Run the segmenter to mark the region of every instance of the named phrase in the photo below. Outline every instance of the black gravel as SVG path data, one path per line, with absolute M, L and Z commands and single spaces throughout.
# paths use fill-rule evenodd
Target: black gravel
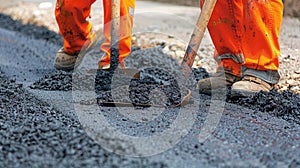
M 72 90 L 72 73 L 70 72 L 61 71 L 57 71 L 51 74 L 48 74 L 44 76 L 40 79 L 39 80 L 34 82 L 30 87 L 32 89 L 36 89 L 52 91 L 68 91 Z
M 178 80 L 177 79 L 176 75 L 178 75 L 180 70 L 177 60 L 173 59 L 167 55 L 163 53 L 161 47 L 142 50 L 138 49 L 133 49 L 132 54 L 125 59 L 126 66 L 136 68 L 141 70 L 141 74 L 142 78 L 138 81 L 150 84 L 152 82 L 148 81 L 151 80 L 159 84 L 164 85 L 169 83 L 170 77 L 174 80 Z M 68 72 L 62 71 L 56 71 L 51 73 L 44 76 L 35 82 L 30 86 L 32 89 L 36 89 L 52 91 L 68 91 L 72 90 L 72 76 L 82 81 L 86 80 L 85 84 L 91 81 L 85 79 L 92 77 L 86 74 L 82 75 L 77 70 L 74 74 L 72 71 Z M 95 85 L 96 90 L 110 90 L 110 82 L 113 75 L 118 76 L 118 80 L 113 80 L 121 85 L 123 80 L 130 78 L 123 75 L 122 76 L 122 72 L 102 70 L 98 70 L 95 77 L 96 87 Z M 202 68 L 192 68 L 190 76 L 191 76 L 192 80 L 189 80 L 188 86 L 195 86 L 196 81 L 205 78 L 209 77 L 209 76 L 206 70 Z
M 150 162 L 146 159 L 135 159 L 125 158 L 108 152 L 103 149 L 87 136 L 75 116 L 67 116 L 57 111 L 52 107 L 45 103 L 38 100 L 23 89 L 21 84 L 17 84 L 14 80 L 10 80 L 0 73 L 0 98 L 1 102 L 0 107 L 0 167 L 129 167 L 167 167 L 161 163 Z
M 272 115 L 277 117 L 282 118 L 285 120 L 296 123 L 300 125 L 300 96 L 294 93 L 287 91 L 280 93 L 274 89 L 269 92 L 260 92 L 251 97 L 235 99 L 229 99 L 228 102 L 238 104 L 256 111 L 265 112 Z
M 34 82 L 30 87 L 31 89 L 35 89 L 51 91 L 71 91 L 72 89 L 72 76 L 77 74 L 73 74 L 73 72 L 59 71 L 55 71 L 53 72 L 45 75 L 41 78 Z M 101 89 L 99 88 L 101 90 L 108 90 L 110 89 L 109 84 L 111 83 L 107 82 L 107 76 L 112 76 L 112 72 L 107 71 L 103 71 L 99 70 L 101 71 L 97 71 L 96 78 L 95 77 L 96 87 L 101 86 Z M 206 78 L 208 77 L 208 73 L 202 68 L 193 68 L 191 72 L 191 74 L 197 81 L 201 79 Z M 147 78 L 155 77 L 156 76 L 146 76 L 149 75 L 150 74 L 146 71 L 141 71 L 143 75 L 145 75 L 146 77 L 142 79 L 140 80 L 147 80 Z M 154 81 L 159 83 L 162 84 L 169 81 L 162 79 L 160 79 L 160 81 Z M 80 75 L 78 73 L 78 75 L 76 78 Z M 156 78 L 156 80 L 159 80 L 159 79 Z M 163 77 L 165 76 L 161 76 L 159 77 Z M 80 77 L 82 76 L 81 74 Z
M 176 82 L 175 76 L 161 69 L 155 67 L 153 68 L 144 69 L 140 72 L 145 76 L 140 79 L 132 79 L 130 85 L 130 100 L 113 100 L 109 92 L 111 88 L 110 81 L 114 72 L 97 70 L 96 78 L 95 89 L 99 97 L 98 98 L 106 102 L 116 101 L 136 103 L 149 104 L 150 100 L 148 96 L 152 89 L 158 88 L 162 85 L 168 86 L 170 84 L 170 80 L 173 80 L 173 83 Z M 251 97 L 245 98 L 234 99 L 229 96 L 227 102 L 240 105 L 256 111 L 264 112 L 283 119 L 300 124 L 300 100 L 299 95 L 286 91 L 282 93 L 273 90 L 268 93 L 264 92 L 260 92 Z M 57 71 L 51 74 L 46 75 L 34 83 L 30 87 L 33 89 L 37 89 L 53 91 L 68 91 L 72 90 L 72 72 Z M 195 81 L 208 77 L 208 73 L 202 68 L 197 69 L 193 68 L 191 74 L 195 79 Z M 175 95 L 173 91 L 178 89 L 169 86 L 170 92 L 166 92 L 166 86 L 164 90 L 168 96 Z M 142 53 L 142 52 L 147 53 L 147 50 L 137 50 L 137 52 Z M 119 85 L 114 87 L 122 86 L 122 81 L 120 78 Z M 159 102 L 160 95 L 157 95 L 156 101 Z M 84 76 L 77 74 L 82 78 Z M 85 79 L 84 81 L 88 82 L 90 81 Z M 123 75 L 123 79 L 127 77 Z M 179 96 L 177 100 L 179 100 L 180 95 Z
M 176 75 L 178 75 L 180 71 L 178 62 L 167 55 L 163 54 L 161 47 L 142 50 L 138 49 L 134 50 L 130 56 L 126 60 L 126 64 L 130 67 L 136 67 L 141 69 L 140 73 L 142 78 L 138 79 L 132 79 L 124 74 L 120 71 L 114 71 L 114 69 L 108 70 L 97 70 L 95 77 L 92 76 L 92 75 L 83 74 L 78 71 L 72 72 L 57 71 L 51 74 L 48 74 L 33 83 L 30 87 L 31 89 L 35 89 L 51 91 L 71 91 L 72 89 L 89 90 L 93 89 L 89 83 L 95 78 L 95 91 L 97 93 L 99 102 L 110 102 L 114 101 L 132 103 L 135 105 L 142 104 L 154 104 L 167 106 L 179 104 L 182 96 L 186 96 L 187 90 L 180 90 L 177 81 L 178 79 Z M 201 79 L 208 77 L 208 73 L 202 68 L 193 68 L 190 75 L 192 79 L 187 81 L 188 87 L 195 87 L 196 82 Z M 129 89 L 123 88 L 124 92 L 120 92 L 114 97 L 121 97 L 117 100 L 112 98 L 110 90 L 123 85 L 126 80 L 130 81 L 129 85 Z M 167 97 L 167 102 L 162 101 L 163 95 L 157 94 L 151 98 L 149 96 L 154 89 L 160 89 Z M 114 85 L 112 88 L 111 82 L 114 75 Z M 127 93 L 129 91 L 129 96 L 125 97 L 123 93 Z M 75 79 L 80 82 L 80 84 L 72 83 L 77 81 L 71 79 Z M 151 57 L 149 61 L 149 53 Z M 140 64 L 136 64 L 139 60 Z M 165 102 L 165 104 L 161 104 L 161 102 Z
M 180 103 L 181 98 L 187 93 L 186 89 L 184 90 L 180 89 L 176 80 L 175 76 L 167 72 L 157 68 L 148 68 L 141 70 L 142 78 L 136 79 L 130 79 L 129 87 L 128 89 L 124 88 L 122 92 L 118 92 L 118 95 L 114 95 L 115 97 L 119 97 L 122 99 L 113 99 L 110 92 L 111 90 L 122 86 L 122 80 L 130 78 L 120 72 L 117 76 L 115 72 L 106 70 L 98 70 L 96 74 L 95 81 L 95 88 L 91 88 L 89 84 L 92 80 L 93 76 L 83 75 L 77 72 L 76 73 L 61 71 L 57 71 L 51 74 L 48 74 L 41 78 L 30 86 L 31 89 L 36 89 L 50 91 L 70 91 L 73 89 L 88 90 L 95 89 L 96 93 L 97 93 L 99 102 L 111 102 L 115 101 L 127 103 L 132 103 L 136 105 L 141 104 L 154 104 L 166 106 L 176 105 Z M 193 68 L 190 74 L 200 79 L 208 76 L 206 71 L 201 68 L 197 69 Z M 149 97 L 150 93 L 155 89 L 163 91 L 153 95 L 156 97 Z M 119 78 L 114 80 L 114 85 L 112 88 L 111 83 L 113 73 Z M 73 83 L 72 77 L 80 80 L 80 84 Z M 168 98 L 167 102 L 162 100 L 164 95 Z M 123 96 L 129 91 L 129 97 Z M 165 102 L 167 104 L 161 104 L 161 102 Z
M 258 93 L 251 97 L 245 98 L 233 99 L 229 97 L 227 101 L 231 103 L 238 104 L 256 111 L 266 112 L 277 117 L 284 118 L 282 119 L 300 124 L 300 100 L 299 95 L 286 91 L 282 93 L 273 90 L 269 93 L 263 92 Z M 149 103 L 149 99 L 146 97 L 150 92 L 154 88 L 158 88 L 160 84 L 161 86 L 169 82 L 168 76 L 168 72 L 162 73 L 163 71 L 157 68 L 152 68 L 141 70 L 145 77 L 141 79 L 133 79 L 130 86 L 131 90 L 130 95 L 132 99 L 131 101 L 127 100 L 124 102 Z M 52 74 L 47 75 L 42 78 L 34 83 L 31 87 L 33 89 L 37 89 L 57 91 L 68 91 L 72 90 L 72 73 L 70 72 L 58 71 Z M 97 74 L 95 87 L 99 97 L 101 97 L 106 101 L 112 101 L 110 94 L 102 91 L 108 91 L 111 89 L 110 84 L 111 76 L 112 72 L 106 71 L 98 71 Z M 208 76 L 207 72 L 201 68 L 197 69 L 193 68 L 192 71 L 192 75 L 198 80 L 209 77 Z M 171 79 L 175 79 L 174 75 Z M 139 87 L 140 91 L 136 91 Z M 141 94 L 142 91 L 145 94 Z M 134 97 L 139 99 L 132 98 Z

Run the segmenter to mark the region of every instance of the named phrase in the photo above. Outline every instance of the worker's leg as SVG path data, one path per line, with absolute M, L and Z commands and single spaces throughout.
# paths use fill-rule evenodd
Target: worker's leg
M 223 68 L 226 74 L 226 84 L 228 86 L 232 85 L 232 90 L 231 94 L 234 96 L 248 96 L 261 90 L 268 91 L 272 88 L 273 84 L 277 83 L 279 79 L 278 67 L 279 45 L 278 37 L 282 18 L 283 6 L 281 0 L 259 0 L 255 1 L 245 0 L 218 0 L 208 25 L 209 31 L 216 49 L 215 58 L 219 65 L 219 68 Z M 200 80 L 198 83 L 198 88 L 202 87 L 203 93 L 210 91 L 211 79 L 206 80 Z M 219 77 L 214 77 L 214 80 L 225 80 Z M 201 0 L 201 5 L 203 5 L 204 0 Z M 231 79 L 227 80 L 227 75 Z M 232 74 L 233 76 L 227 74 Z
M 208 24 L 208 29 L 215 47 L 215 58 L 219 65 L 218 69 L 219 68 L 224 68 L 225 72 L 237 76 L 241 76 L 241 65 L 244 61 L 244 57 L 242 49 L 242 35 L 243 27 L 242 23 L 243 17 L 243 5 L 241 0 L 237 1 L 226 0 L 218 0 L 216 4 L 210 20 Z M 203 4 L 205 0 L 201 0 L 201 7 Z
M 62 36 L 64 40 L 64 50 L 66 53 L 73 54 L 79 52 L 82 48 L 87 39 L 89 39 L 91 35 L 92 28 L 92 24 L 87 20 L 90 15 L 91 7 L 91 5 L 96 1 L 94 0 L 57 0 L 56 4 L 55 13 L 56 19 L 59 27 L 60 33 Z
M 131 40 L 133 23 L 133 19 L 135 4 L 135 0 L 121 0 L 121 7 L 120 15 L 121 13 L 120 24 L 120 39 L 119 43 L 120 55 L 120 62 L 123 61 L 124 57 L 128 56 L 130 54 L 131 50 Z M 106 53 L 106 56 L 99 62 L 99 66 L 101 66 L 104 64 L 109 64 L 110 58 L 110 53 L 111 27 L 111 1 L 103 1 L 104 7 L 104 34 L 106 39 L 104 43 L 102 45 L 100 49 Z
M 218 0 L 213 11 L 212 15 L 208 24 L 208 29 L 215 47 L 215 58 L 218 63 L 218 68 L 217 73 L 213 74 L 210 78 L 200 80 L 198 83 L 198 88 L 200 93 L 211 94 L 212 81 L 214 81 L 213 89 L 224 89 L 225 85 L 229 87 L 234 83 L 241 80 L 242 69 L 241 66 L 244 61 L 244 58 L 242 50 L 242 44 L 241 40 L 242 36 L 242 22 L 243 7 L 240 3 L 241 0 L 236 1 L 226 0 Z M 201 8 L 204 4 L 204 0 L 200 0 Z M 225 72 L 225 77 L 223 74 L 223 69 Z
M 244 2 L 244 13 L 243 18 L 244 32 L 242 40 L 242 44 L 243 52 L 245 57 L 245 61 L 243 65 L 243 75 L 244 75 L 242 80 L 233 84 L 231 90 L 231 96 L 250 96 L 257 92 L 262 91 L 268 91 L 272 89 L 274 85 L 278 82 L 280 77 L 278 71 L 279 63 L 278 58 L 280 53 L 279 38 L 280 28 L 282 19 L 283 7 L 282 0 L 266 0 L 262 1 L 248 1 Z
M 244 29 L 244 33 L 242 43 L 243 51 L 245 58 L 245 62 L 243 66 L 244 75 L 249 75 L 258 77 L 267 82 L 272 83 L 277 83 L 279 79 L 278 69 L 279 67 L 279 58 L 280 52 L 279 37 L 281 24 L 282 20 L 283 8 L 282 0 L 266 0 L 262 1 L 247 1 L 243 4 L 245 5 L 243 21 Z
M 235 1 L 231 0 L 219 0 L 217 2 L 208 26 L 210 34 L 216 49 L 215 59 L 218 61 L 220 67 L 223 66 L 225 72 L 238 76 L 244 75 L 246 74 L 256 76 L 269 83 L 275 83 L 279 81 L 278 68 L 279 44 L 278 37 L 282 18 L 283 6 L 281 0 L 252 1 L 246 0 Z M 203 5 L 204 0 L 201 0 L 201 4 Z

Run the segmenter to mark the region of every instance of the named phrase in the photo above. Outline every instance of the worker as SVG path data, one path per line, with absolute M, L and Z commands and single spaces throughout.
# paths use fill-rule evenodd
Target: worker
M 91 9 L 91 5 L 97 0 L 85 0 L 81 1 L 77 0 L 57 0 L 56 4 L 55 13 L 56 19 L 59 29 L 60 33 L 63 38 L 64 45 L 57 53 L 54 65 L 56 69 L 63 70 L 72 70 L 83 60 L 78 58 L 81 49 L 86 48 L 88 49 L 91 48 L 96 40 L 96 35 L 92 28 L 92 24 L 89 20 Z M 131 48 L 131 38 L 133 22 L 133 17 L 135 5 L 135 0 L 120 0 L 120 28 L 119 55 L 119 62 L 122 68 L 124 68 L 124 58 L 130 54 Z M 106 54 L 99 62 L 99 68 L 106 68 L 110 66 L 110 43 L 111 37 L 110 33 L 111 25 L 111 0 L 103 0 L 104 12 L 104 32 L 105 40 L 100 48 Z
M 215 49 L 214 59 L 217 61 L 218 65 L 216 72 L 209 78 L 198 81 L 198 88 L 200 93 L 211 94 L 211 83 L 215 83 L 213 88 L 217 89 L 221 87 L 224 80 L 224 73 L 226 80 L 226 86 L 231 87 L 231 95 L 235 97 L 250 96 L 260 91 L 270 91 L 279 80 L 280 76 L 278 70 L 279 66 L 279 62 L 278 58 L 280 54 L 279 35 L 282 21 L 283 7 L 282 0 L 254 0 L 256 1 L 248 0 L 239 1 L 231 0 L 218 0 L 216 4 L 208 25 L 208 29 L 214 45 Z M 201 8 L 203 5 L 205 0 L 200 0 Z

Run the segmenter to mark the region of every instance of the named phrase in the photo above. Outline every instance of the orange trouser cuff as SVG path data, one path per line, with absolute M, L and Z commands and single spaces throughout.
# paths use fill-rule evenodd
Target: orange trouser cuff
M 233 59 L 222 59 L 223 60 L 218 62 L 217 72 L 219 69 L 223 69 L 225 73 L 227 73 L 240 77 L 242 73 L 241 70 L 242 72 L 242 66 L 234 61 Z

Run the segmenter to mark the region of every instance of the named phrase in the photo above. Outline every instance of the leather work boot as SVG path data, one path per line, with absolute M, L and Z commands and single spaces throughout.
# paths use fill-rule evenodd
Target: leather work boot
M 65 52 L 63 47 L 60 49 L 58 51 L 56 55 L 54 66 L 57 70 L 61 70 L 68 71 L 72 70 L 78 66 L 79 66 L 83 59 L 83 58 L 88 51 L 95 45 L 96 41 L 96 33 L 92 33 L 91 37 L 87 43 L 86 47 L 83 47 L 83 51 L 72 54 L 68 54 L 67 52 Z M 79 56 L 80 53 L 80 58 Z
M 269 92 L 274 86 L 275 85 L 266 82 L 256 77 L 250 76 L 244 76 L 241 81 L 239 81 L 233 84 L 231 90 L 231 96 L 234 97 L 246 97 L 251 96 L 258 92 L 262 91 Z
M 199 89 L 199 93 L 210 95 L 211 95 L 211 91 L 212 89 L 216 91 L 220 90 L 225 91 L 226 88 L 232 86 L 234 82 L 236 82 L 240 80 L 241 78 L 228 73 L 220 72 L 218 72 L 214 74 L 209 78 L 203 79 L 199 81 L 198 82 L 197 89 Z

